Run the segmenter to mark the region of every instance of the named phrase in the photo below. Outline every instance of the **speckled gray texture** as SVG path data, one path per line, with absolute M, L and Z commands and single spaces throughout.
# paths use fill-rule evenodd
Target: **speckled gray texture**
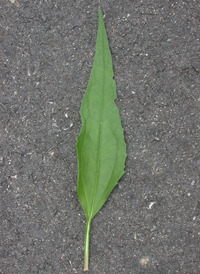
M 24 274 L 35 273 L 42 274 L 83 273 L 83 256 L 85 225 L 85 217 L 76 193 L 77 173 L 76 139 L 80 131 L 81 123 L 79 112 L 82 100 L 88 81 L 93 61 L 98 21 L 98 7 L 102 8 L 112 55 L 118 98 L 115 103 L 119 106 L 127 147 L 126 172 L 104 206 L 94 219 L 91 227 L 90 274 L 151 274 L 200 273 L 200 146 L 200 111 L 200 4 L 198 0 L 178 1 L 163 0 L 129 1 L 96 1 L 66 1 L 27 1 L 3 1 L 0 8 L 1 20 L 0 26 L 1 66 L 0 110 L 1 230 L 1 256 L 0 274 Z

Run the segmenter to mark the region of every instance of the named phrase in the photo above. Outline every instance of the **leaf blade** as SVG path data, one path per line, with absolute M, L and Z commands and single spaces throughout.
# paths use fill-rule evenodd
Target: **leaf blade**
M 87 220 L 92 219 L 102 206 L 124 172 L 124 166 L 126 155 L 126 145 L 124 141 L 123 130 L 121 126 L 121 120 L 118 109 L 114 101 L 116 98 L 116 85 L 113 79 L 114 73 L 113 73 L 111 56 L 105 28 L 101 11 L 99 9 L 99 24 L 96 45 L 96 49 L 94 61 L 88 85 L 83 99 L 81 108 L 82 128 L 77 141 L 77 147 L 79 171 L 78 180 L 78 196 L 86 215 Z

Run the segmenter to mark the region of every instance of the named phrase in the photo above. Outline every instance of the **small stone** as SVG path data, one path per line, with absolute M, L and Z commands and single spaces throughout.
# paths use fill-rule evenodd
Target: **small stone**
M 157 202 L 151 202 L 149 205 L 149 209 L 153 208 L 151 207 Z
M 3 156 L 0 156 L 0 165 L 2 165 L 4 161 L 4 160 Z
M 148 256 L 144 256 L 139 260 L 141 261 L 139 261 L 141 265 L 146 267 L 146 264 L 147 266 L 150 262 L 150 257 Z
M 9 176 L 13 179 L 17 179 L 17 175 L 13 175 L 15 176 Z

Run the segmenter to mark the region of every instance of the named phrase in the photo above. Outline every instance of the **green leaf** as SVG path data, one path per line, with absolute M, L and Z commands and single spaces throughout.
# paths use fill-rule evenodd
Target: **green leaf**
M 80 134 L 77 141 L 77 148 L 79 172 L 78 175 L 78 196 L 87 218 L 85 244 L 85 254 L 84 271 L 88 270 L 89 252 L 89 233 L 91 220 L 104 204 L 108 196 L 124 172 L 125 161 L 126 157 L 126 145 L 124 141 L 123 129 L 121 125 L 121 120 L 118 108 L 114 101 L 116 98 L 116 85 L 113 79 L 114 74 L 113 72 L 111 56 L 101 10 L 99 8 L 99 24 L 96 45 L 96 49 L 94 61 L 88 85 L 83 99 L 80 113 L 82 120 L 82 126 Z

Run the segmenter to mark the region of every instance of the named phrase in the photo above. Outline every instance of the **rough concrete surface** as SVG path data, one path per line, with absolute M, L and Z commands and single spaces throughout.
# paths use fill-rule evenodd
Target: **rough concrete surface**
M 93 220 L 91 228 L 90 261 L 90 274 L 135 274 L 200 273 L 200 98 L 200 2 L 196 0 L 142 0 L 105 0 L 100 1 L 62 0 L 31 1 L 21 0 L 2 0 L 0 7 L 1 84 L 0 97 L 0 113 L 1 225 L 0 239 L 1 237 L 0 274 L 22 274 L 37 273 L 42 274 L 83 273 L 83 256 L 85 225 L 85 217 L 77 196 L 77 172 L 76 139 L 81 129 L 80 108 L 82 99 L 87 86 L 93 61 L 98 22 L 98 7 L 102 8 L 112 56 L 118 97 L 116 103 L 119 107 L 127 145 L 127 157 L 125 173 L 103 207 Z

